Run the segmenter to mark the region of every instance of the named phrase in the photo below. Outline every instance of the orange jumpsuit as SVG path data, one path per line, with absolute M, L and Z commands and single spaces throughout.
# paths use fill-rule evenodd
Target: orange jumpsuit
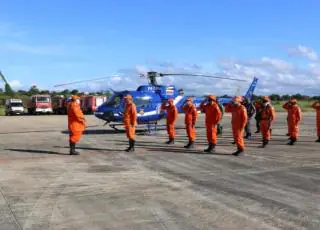
M 302 116 L 301 112 L 301 108 L 296 104 L 293 105 L 289 105 L 289 103 L 285 103 L 283 106 L 284 109 L 288 111 L 288 125 L 289 135 L 293 141 L 296 141 L 299 134 L 299 124 Z
M 124 126 L 125 126 L 127 138 L 130 140 L 135 140 L 135 131 L 137 123 L 137 113 L 135 104 L 132 102 L 126 104 L 123 117 Z
M 85 118 L 83 113 L 79 105 L 75 100 L 68 105 L 68 128 L 70 133 L 69 137 L 69 141 L 76 143 L 80 141 L 82 134 L 85 129 Z
M 172 140 L 174 139 L 176 134 L 175 129 L 175 123 L 178 117 L 178 111 L 176 107 L 173 103 L 170 103 L 168 106 L 164 105 L 162 105 L 161 109 L 167 111 L 167 119 L 166 124 L 167 128 L 167 132 L 169 136 L 169 139 Z
M 313 107 L 316 111 L 316 119 L 317 131 L 317 135 L 320 139 L 320 102 L 316 102 L 312 104 L 312 109 Z
M 200 105 L 201 110 L 203 110 L 204 111 L 206 115 L 205 122 L 207 134 L 207 139 L 208 143 L 210 143 L 214 145 L 216 145 L 217 141 L 217 125 L 220 121 L 222 117 L 222 113 L 217 103 L 215 102 L 212 104 L 205 104 L 205 102 L 202 102 Z
M 260 118 L 261 116 L 260 126 L 262 135 L 262 139 L 265 140 L 269 141 L 271 136 L 271 130 L 270 130 L 272 122 L 275 120 L 275 112 L 274 108 L 270 105 L 269 105 L 265 107 L 261 107 L 261 113 Z
M 196 133 L 195 130 L 195 124 L 197 119 L 198 113 L 197 115 L 197 110 L 194 104 L 190 104 L 192 105 L 185 105 L 183 108 L 183 109 L 185 113 L 185 120 L 186 130 L 189 141 L 190 142 L 194 142 L 195 140 Z
M 232 128 L 234 140 L 239 150 L 243 151 L 245 147 L 244 140 L 244 129 L 247 123 L 247 113 L 246 109 L 243 105 L 239 105 L 227 104 L 225 108 L 225 112 L 230 113 L 232 113 L 232 118 L 231 122 L 232 124 Z

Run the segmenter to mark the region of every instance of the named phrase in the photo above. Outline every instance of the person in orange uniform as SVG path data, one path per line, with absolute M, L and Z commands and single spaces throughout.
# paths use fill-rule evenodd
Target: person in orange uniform
M 275 119 L 275 111 L 270 102 L 270 101 L 269 97 L 266 96 L 262 98 L 262 104 L 260 110 L 261 113 L 260 118 L 260 125 L 262 136 L 262 147 L 265 147 L 269 143 L 271 135 L 271 130 L 272 124 Z
M 320 143 L 320 100 L 317 101 L 312 104 L 312 109 L 313 107 L 316 111 L 316 118 L 317 132 L 318 140 L 317 138 L 316 142 Z
M 191 148 L 193 148 L 194 143 L 196 134 L 195 128 L 195 124 L 197 119 L 197 111 L 196 107 L 193 103 L 193 102 L 192 98 L 188 98 L 186 104 L 185 106 L 184 104 L 183 110 L 185 113 L 185 120 L 186 130 L 189 142 L 186 146 L 183 146 L 188 149 Z
M 207 134 L 208 148 L 203 151 L 205 152 L 212 153 L 215 151 L 215 147 L 217 143 L 217 125 L 221 119 L 222 118 L 222 114 L 216 100 L 216 96 L 210 95 L 209 95 L 206 100 L 203 101 L 200 105 L 201 110 L 205 112 L 206 115 L 205 122 Z
M 231 121 L 234 140 L 237 146 L 237 151 L 232 154 L 236 156 L 243 154 L 245 146 L 244 141 L 244 130 L 248 120 L 246 108 L 241 104 L 242 100 L 242 97 L 238 96 L 234 98 L 232 102 L 226 105 L 225 110 L 226 113 L 232 113 L 232 117 Z
M 299 105 L 297 104 L 297 100 L 293 98 L 291 98 L 288 102 L 283 105 L 283 107 L 288 113 L 288 121 L 289 139 L 288 145 L 294 145 L 294 144 L 297 140 L 297 138 L 299 134 L 299 124 L 301 120 L 302 116 L 301 109 Z
M 178 111 L 175 105 L 174 104 L 174 100 L 170 98 L 168 101 L 168 105 L 167 106 L 164 102 L 163 105 L 162 103 L 161 110 L 166 110 L 167 114 L 167 120 L 166 124 L 167 128 L 167 132 L 169 136 L 169 141 L 165 143 L 170 144 L 174 144 L 175 134 L 176 136 L 175 127 L 175 123 L 178 117 Z
M 73 95 L 71 99 L 71 101 L 68 105 L 67 109 L 68 117 L 68 121 L 69 137 L 70 155 L 79 155 L 79 153 L 75 151 L 76 147 L 76 143 L 80 141 L 82 134 L 85 129 L 86 125 L 86 121 L 83 113 L 80 107 L 80 98 L 77 96 Z
M 126 135 L 129 140 L 129 147 L 124 151 L 131 152 L 135 151 L 135 132 L 137 124 L 137 112 L 136 107 L 132 100 L 132 96 L 130 95 L 126 95 L 124 98 L 125 106 L 123 118 L 123 120 L 126 132 Z

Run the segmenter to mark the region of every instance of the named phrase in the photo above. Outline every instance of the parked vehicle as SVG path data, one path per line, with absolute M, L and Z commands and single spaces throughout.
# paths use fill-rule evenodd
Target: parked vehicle
M 103 96 L 88 96 L 86 95 L 81 97 L 81 107 L 82 111 L 86 114 L 92 114 L 96 111 L 98 107 L 104 103 L 107 99 L 107 97 Z
M 63 96 L 56 96 L 52 97 L 52 109 L 54 114 L 67 114 L 67 98 L 66 98 Z
M 21 99 L 7 99 L 6 101 L 5 114 L 6 116 L 13 115 L 20 115 L 24 114 L 24 108 L 23 103 Z
M 51 99 L 50 95 L 34 95 L 30 97 L 28 103 L 28 113 L 31 114 L 48 114 L 53 113 Z

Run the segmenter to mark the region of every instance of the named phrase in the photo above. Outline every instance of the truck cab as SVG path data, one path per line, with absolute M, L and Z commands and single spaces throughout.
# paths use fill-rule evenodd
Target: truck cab
M 24 106 L 22 100 L 18 99 L 7 99 L 6 101 L 5 114 L 6 116 L 13 115 L 20 115 L 24 114 Z
M 29 97 L 28 109 L 28 113 L 31 114 L 40 114 L 40 113 L 44 114 L 48 114 L 53 112 L 52 108 L 52 104 L 50 95 L 33 95 L 30 99 Z

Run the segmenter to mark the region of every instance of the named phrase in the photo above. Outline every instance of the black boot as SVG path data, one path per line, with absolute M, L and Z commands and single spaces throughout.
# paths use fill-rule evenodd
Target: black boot
M 129 152 L 134 152 L 135 150 L 135 140 L 129 140 L 129 147 L 124 151 Z
M 170 140 L 165 143 L 167 144 L 174 144 L 174 139 L 168 139 Z
M 208 145 L 208 148 L 203 151 L 206 152 L 210 152 L 210 151 L 212 148 L 212 144 L 210 142 Z
M 209 144 L 208 148 L 205 150 L 204 151 L 204 152 L 209 153 L 215 153 L 215 146 L 217 145 L 213 144 Z
M 314 142 L 316 142 L 320 143 L 320 135 L 317 140 Z
M 194 142 L 190 141 L 189 141 L 187 145 L 184 146 L 184 148 L 189 149 L 194 148 Z
M 244 151 L 238 148 L 236 152 L 232 153 L 232 155 L 237 156 L 245 154 L 244 153 Z
M 295 140 L 292 138 L 290 138 L 290 141 L 286 144 L 289 145 L 294 145 L 296 141 L 297 140 Z
M 247 133 L 244 138 L 247 139 L 248 139 L 253 135 L 251 133 Z
M 69 141 L 70 149 L 70 155 L 79 155 L 79 153 L 75 151 L 75 146 L 77 145 L 73 142 Z
M 262 147 L 263 148 L 264 148 L 268 145 L 269 141 L 267 140 L 263 140 Z

